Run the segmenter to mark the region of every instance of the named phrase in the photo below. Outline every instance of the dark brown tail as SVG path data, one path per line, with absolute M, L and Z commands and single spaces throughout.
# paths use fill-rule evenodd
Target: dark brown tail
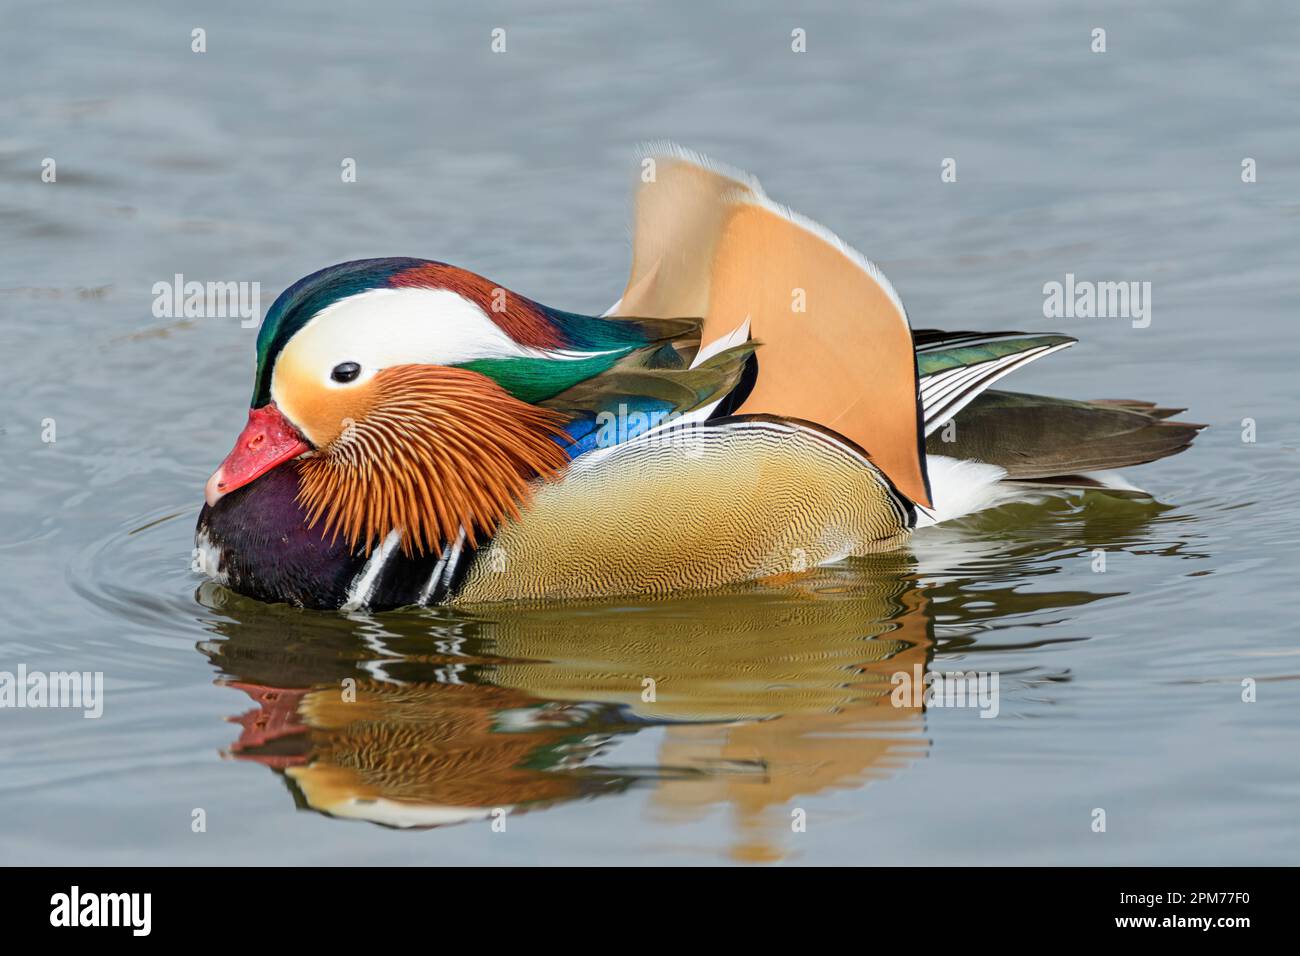
M 1005 468 L 1009 479 L 1047 479 L 1132 466 L 1171 456 L 1187 448 L 1204 425 L 1167 420 L 1184 409 L 1163 408 L 1149 402 L 1117 399 L 1086 402 L 991 390 L 977 397 L 946 426 L 929 435 L 926 446 L 930 454 L 977 460 Z

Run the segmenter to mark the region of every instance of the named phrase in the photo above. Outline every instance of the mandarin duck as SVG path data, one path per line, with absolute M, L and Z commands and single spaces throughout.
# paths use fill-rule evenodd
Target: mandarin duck
M 1184 450 L 1202 426 L 1169 420 L 1178 410 L 1130 400 L 1076 401 L 990 390 L 1004 375 L 1076 342 L 1064 334 L 913 330 L 898 293 L 875 265 L 827 229 L 772 201 L 754 177 L 674 146 L 650 150 L 636 191 L 630 279 L 620 300 L 602 316 L 562 312 L 445 262 L 410 258 L 363 259 L 330 266 L 295 282 L 277 298 L 258 331 L 253 395 L 247 425 L 210 480 L 196 533 L 196 553 L 212 579 L 251 598 L 321 609 L 380 610 L 403 606 L 668 594 L 761 579 L 901 546 L 915 530 L 1003 502 L 1029 489 L 1092 488 L 1141 493 L 1111 471 Z

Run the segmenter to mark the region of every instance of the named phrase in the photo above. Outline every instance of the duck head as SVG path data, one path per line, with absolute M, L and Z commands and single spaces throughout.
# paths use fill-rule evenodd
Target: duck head
M 420 259 L 370 259 L 336 265 L 301 279 L 278 297 L 258 332 L 255 386 L 247 426 L 205 487 L 208 505 L 297 459 L 298 499 L 310 526 L 367 552 L 397 528 L 406 554 L 437 550 L 464 530 L 472 545 L 478 533 L 489 534 L 507 515 L 516 515 L 534 480 L 554 477 L 567 462 L 562 414 L 535 404 L 605 369 L 647 341 L 636 322 L 615 322 L 549 309 L 463 269 Z

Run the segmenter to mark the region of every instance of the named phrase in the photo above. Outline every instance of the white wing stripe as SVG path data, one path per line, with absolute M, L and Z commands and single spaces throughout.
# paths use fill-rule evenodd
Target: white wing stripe
M 995 382 L 1023 365 L 1049 354 L 1070 347 L 1074 342 L 1064 342 L 1053 346 L 1042 347 L 1009 357 L 1012 361 L 1002 361 L 981 365 L 984 375 L 966 384 L 965 388 L 955 391 L 945 390 L 944 395 L 931 401 L 923 399 L 923 411 L 925 419 L 927 436 L 944 424 Z
M 959 389 L 971 381 L 977 379 L 995 363 L 991 361 L 971 366 L 964 367 L 955 375 L 946 376 L 944 380 L 933 387 L 922 390 L 923 400 L 923 405 L 934 405 L 940 402 L 948 395 Z

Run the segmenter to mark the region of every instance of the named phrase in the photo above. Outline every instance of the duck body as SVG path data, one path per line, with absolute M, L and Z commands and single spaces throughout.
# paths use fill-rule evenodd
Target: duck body
M 808 570 L 814 566 L 899 546 L 913 530 L 1005 499 L 1007 478 L 1081 488 L 1115 484 L 1098 470 L 1152 460 L 1185 448 L 1200 426 L 1168 421 L 1173 411 L 1138 402 L 1087 403 L 990 391 L 989 386 L 1021 365 L 1073 345 L 1071 337 L 1049 334 L 912 331 L 898 295 L 879 270 L 832 234 L 768 200 L 755 179 L 671 147 L 653 154 L 656 177 L 638 187 L 631 277 L 620 301 L 603 317 L 556 310 L 441 261 L 400 258 L 351 261 L 308 276 L 281 293 L 261 326 L 250 422 L 209 484 L 195 542 L 209 576 L 248 597 L 321 609 L 378 610 L 409 605 L 587 598 L 697 590 Z
M 299 503 L 299 466 L 291 461 L 203 509 L 195 539 L 215 580 L 246 596 L 322 609 L 380 610 L 409 605 L 588 598 L 695 590 L 801 571 L 842 558 L 893 548 L 907 538 L 916 513 L 860 451 L 845 445 L 837 435 L 805 424 L 760 416 L 732 416 L 655 441 L 630 442 L 608 456 L 579 456 L 561 481 L 539 485 L 520 518 L 503 523 L 492 537 L 473 546 L 462 536 L 439 552 L 405 554 L 393 534 L 368 554 L 308 527 L 309 516 Z M 682 492 L 690 488 L 698 493 L 689 516 L 680 514 Z

